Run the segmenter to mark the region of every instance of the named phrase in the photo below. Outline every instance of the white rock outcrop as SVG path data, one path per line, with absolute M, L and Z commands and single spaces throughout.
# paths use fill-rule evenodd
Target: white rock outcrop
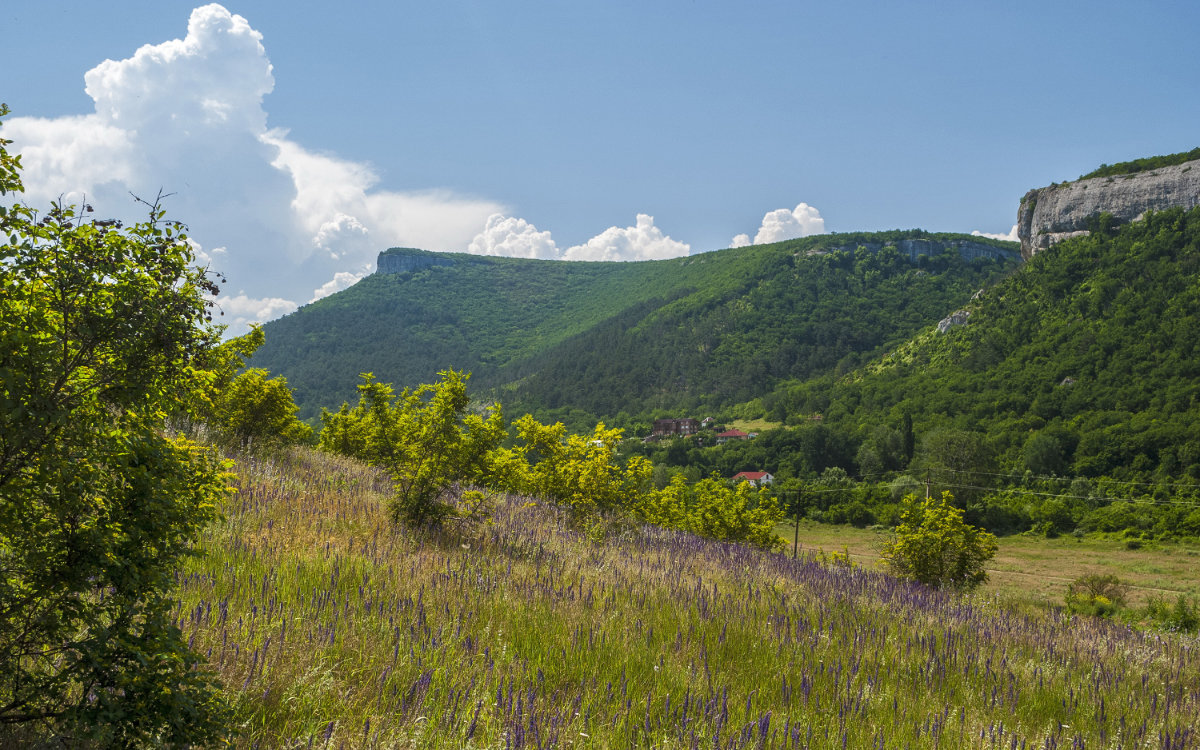
M 1022 199 L 1018 214 L 1017 229 L 1023 257 L 1027 259 L 1062 239 L 1088 234 L 1089 222 L 1102 213 L 1111 213 L 1120 224 L 1136 220 L 1149 211 L 1155 211 L 1178 206 L 1188 210 L 1200 204 L 1200 159 L 1181 164 L 1128 175 L 1093 178 L 1031 190 Z

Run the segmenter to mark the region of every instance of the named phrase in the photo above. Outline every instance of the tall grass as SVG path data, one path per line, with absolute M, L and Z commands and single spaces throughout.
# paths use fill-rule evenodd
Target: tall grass
M 602 545 L 575 531 L 557 509 L 509 497 L 498 502 L 492 524 L 455 535 L 416 534 L 389 526 L 383 504 L 386 478 L 352 461 L 300 450 L 282 456 L 239 460 L 240 486 L 196 559 L 180 574 L 179 625 L 220 675 L 240 710 L 239 747 L 544 748 L 548 747 L 773 748 L 1187 748 L 1200 746 L 1200 644 L 1194 639 L 1136 632 L 1097 620 L 1013 614 L 983 599 L 964 599 L 878 574 L 703 540 L 681 532 L 616 527 Z

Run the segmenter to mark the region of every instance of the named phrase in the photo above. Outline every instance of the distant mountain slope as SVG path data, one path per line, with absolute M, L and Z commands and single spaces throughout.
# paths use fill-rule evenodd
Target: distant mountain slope
M 933 235 L 915 231 L 868 234 L 838 234 L 653 262 L 592 263 L 533 260 L 395 250 L 381 255 L 380 266 L 399 272 L 374 274 L 352 287 L 266 325 L 267 341 L 251 363 L 287 376 L 307 417 L 352 397 L 359 372 L 369 371 L 399 386 L 431 381 L 439 370 L 451 367 L 473 371 L 472 387 L 497 391 L 505 404 L 540 413 L 571 409 L 595 417 L 696 403 L 728 403 L 766 393 L 780 377 L 802 377 L 832 369 L 844 360 L 906 337 L 964 303 L 974 291 L 1019 263 L 1015 245 L 956 235 Z
M 869 368 L 839 379 L 827 378 L 784 387 L 763 399 L 771 409 L 796 415 L 822 410 L 830 428 L 865 432 L 877 423 L 898 423 L 903 412 L 912 414 L 919 432 L 942 426 L 981 431 L 1013 466 L 1023 446 L 1039 433 L 1053 439 L 1063 472 L 1123 478 L 1178 477 L 1200 478 L 1200 207 L 1187 212 L 1178 208 L 1151 214 L 1145 220 L 1067 240 L 1035 256 L 1016 273 L 972 304 L 968 323 L 943 335 L 930 330 Z
M 852 369 L 878 348 L 897 343 L 963 305 L 973 292 L 1014 265 L 992 260 L 964 261 L 957 249 L 912 260 L 890 245 L 877 252 L 824 251 L 832 238 L 853 249 L 869 240 L 860 236 L 849 242 L 840 237 L 803 240 L 765 249 L 758 269 L 739 283 L 693 290 L 632 308 L 530 359 L 503 370 L 500 379 L 514 383 L 504 391 L 503 403 L 530 410 L 570 406 L 595 415 L 636 414 L 659 409 L 715 409 L 762 395 L 780 380 Z

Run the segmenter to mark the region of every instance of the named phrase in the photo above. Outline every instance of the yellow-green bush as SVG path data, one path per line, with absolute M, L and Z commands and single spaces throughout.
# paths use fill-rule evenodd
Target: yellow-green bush
M 756 488 L 747 482 L 740 482 L 732 488 L 714 476 L 689 485 L 683 475 L 676 475 L 667 487 L 648 494 L 637 508 L 637 513 L 646 521 L 659 525 L 683 529 L 714 539 L 745 542 L 768 549 L 774 549 L 783 543 L 773 530 L 783 517 L 783 512 L 773 495 L 764 488 Z

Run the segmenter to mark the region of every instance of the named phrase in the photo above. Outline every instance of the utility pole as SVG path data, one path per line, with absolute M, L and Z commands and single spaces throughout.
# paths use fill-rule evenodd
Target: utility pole
M 798 559 L 798 541 L 800 521 L 801 495 L 801 490 L 798 489 L 793 491 L 794 495 L 795 526 L 794 535 L 793 560 Z

